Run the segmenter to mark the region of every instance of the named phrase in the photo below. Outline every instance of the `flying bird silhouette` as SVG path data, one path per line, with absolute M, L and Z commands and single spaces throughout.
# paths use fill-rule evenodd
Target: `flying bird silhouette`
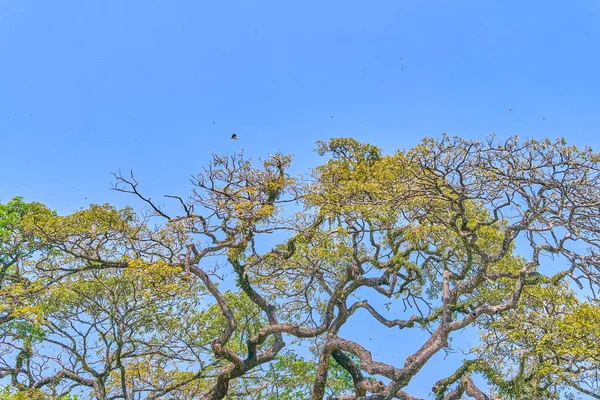
M 233 135 L 232 133 L 231 139 L 234 140 L 238 140 L 238 136 L 234 133 Z

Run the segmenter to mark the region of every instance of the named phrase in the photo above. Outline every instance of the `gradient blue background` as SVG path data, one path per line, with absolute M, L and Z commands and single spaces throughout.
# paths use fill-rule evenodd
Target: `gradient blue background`
M 205 165 L 211 153 L 230 153 L 242 149 L 254 158 L 279 150 L 296 153 L 294 172 L 306 171 L 320 161 L 312 150 L 316 141 L 345 135 L 372 142 L 389 151 L 410 148 L 424 136 L 455 135 L 478 138 L 494 132 L 501 136 L 518 133 L 522 138 L 565 137 L 571 143 L 600 148 L 600 92 L 600 3 L 596 1 L 280 1 L 198 1 L 136 0 L 64 1 L 0 0 L 0 203 L 20 194 L 28 201 L 42 201 L 63 214 L 95 202 L 140 206 L 134 199 L 110 190 L 111 171 L 134 169 L 143 190 L 156 198 L 166 193 L 185 195 L 190 187 L 188 179 Z M 373 342 L 373 351 L 385 360 L 398 362 L 420 342 L 388 331 L 396 349 L 383 342 Z M 433 377 L 448 369 L 439 356 L 411 383 L 412 395 L 428 395 Z M 358 320 L 355 335 L 369 336 L 373 328 L 365 329 Z M 238 142 L 229 139 L 234 131 L 240 136 Z

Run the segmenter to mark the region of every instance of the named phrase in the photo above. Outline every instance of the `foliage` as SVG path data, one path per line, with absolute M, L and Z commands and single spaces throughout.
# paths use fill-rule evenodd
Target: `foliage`
M 466 354 L 463 364 L 451 375 L 431 383 L 437 399 L 487 398 L 472 378 L 477 374 L 489 381 L 489 388 L 504 399 L 549 399 L 579 392 L 600 399 L 600 308 L 595 298 L 600 280 L 600 192 L 600 158 L 589 149 L 577 149 L 560 140 L 520 141 L 515 137 L 501 142 L 492 137 L 482 142 L 446 137 L 424 140 L 413 149 L 385 155 L 380 148 L 345 137 L 317 143 L 317 151 L 327 159 L 309 175 L 293 177 L 287 172 L 293 158 L 278 153 L 256 164 L 240 155 L 218 156 L 194 179 L 191 197 L 167 196 L 181 207 L 175 215 L 145 196 L 134 176 L 115 175 L 115 190 L 133 195 L 148 208 L 142 212 L 100 204 L 62 216 L 39 203 L 26 203 L 18 197 L 0 206 L 0 377 L 7 385 L 0 398 L 64 399 L 68 398 L 195 399 L 416 399 L 404 390 L 436 353 L 458 351 Z M 406 330 L 419 329 L 428 336 L 399 366 L 376 360 L 366 343 L 354 342 L 348 323 L 360 315 L 369 322 L 393 329 L 400 343 Z M 479 333 L 481 343 L 475 348 L 452 348 L 451 338 L 465 329 Z

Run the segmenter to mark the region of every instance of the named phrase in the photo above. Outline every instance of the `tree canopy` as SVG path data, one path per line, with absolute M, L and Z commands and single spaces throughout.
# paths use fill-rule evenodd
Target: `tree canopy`
M 0 379 L 6 386 L 0 399 L 220 399 L 351 400 L 416 399 L 406 387 L 437 353 L 460 351 L 465 355 L 455 372 L 431 382 L 431 395 L 438 399 L 548 399 L 580 394 L 600 399 L 600 305 L 596 299 L 600 285 L 600 155 L 568 145 L 562 140 L 500 140 L 490 137 L 482 142 L 444 136 L 425 140 L 412 149 L 388 154 L 372 145 L 343 137 L 316 144 L 325 162 L 303 175 L 290 176 L 291 156 L 278 153 L 256 163 L 240 154 L 213 157 L 209 165 L 193 179 L 190 195 L 166 195 L 167 206 L 148 198 L 133 175 L 115 174 L 114 189 L 129 194 L 146 206 L 140 211 L 103 204 L 60 216 L 45 205 L 16 198 L 0 206 Z M 388 348 L 416 348 L 400 364 L 390 364 L 373 356 L 368 342 L 356 341 L 347 327 L 356 318 L 394 331 Z M 467 330 L 480 336 L 477 347 L 455 347 L 451 338 Z M 406 333 L 412 329 L 424 333 L 424 341 L 406 347 Z

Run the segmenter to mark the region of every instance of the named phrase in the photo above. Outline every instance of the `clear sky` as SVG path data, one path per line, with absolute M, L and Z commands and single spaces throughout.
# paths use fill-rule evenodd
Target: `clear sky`
M 296 153 L 295 171 L 304 171 L 316 165 L 319 157 L 312 151 L 315 141 L 347 135 L 379 145 L 387 151 L 411 147 L 423 137 L 445 133 L 479 139 L 494 131 L 501 136 L 517 133 L 522 137 L 565 137 L 570 143 L 600 147 L 600 1 L 513 1 L 469 0 L 459 1 L 260 1 L 127 0 L 69 1 L 0 0 L 0 148 L 2 156 L 0 179 L 0 203 L 16 195 L 43 202 L 63 213 L 93 203 L 127 204 L 134 199 L 109 191 L 112 171 L 133 169 L 144 190 L 156 196 L 166 193 L 187 195 L 189 177 L 207 163 L 209 152 L 228 153 L 242 149 L 255 158 L 277 150 Z M 235 131 L 238 141 L 228 139 Z

